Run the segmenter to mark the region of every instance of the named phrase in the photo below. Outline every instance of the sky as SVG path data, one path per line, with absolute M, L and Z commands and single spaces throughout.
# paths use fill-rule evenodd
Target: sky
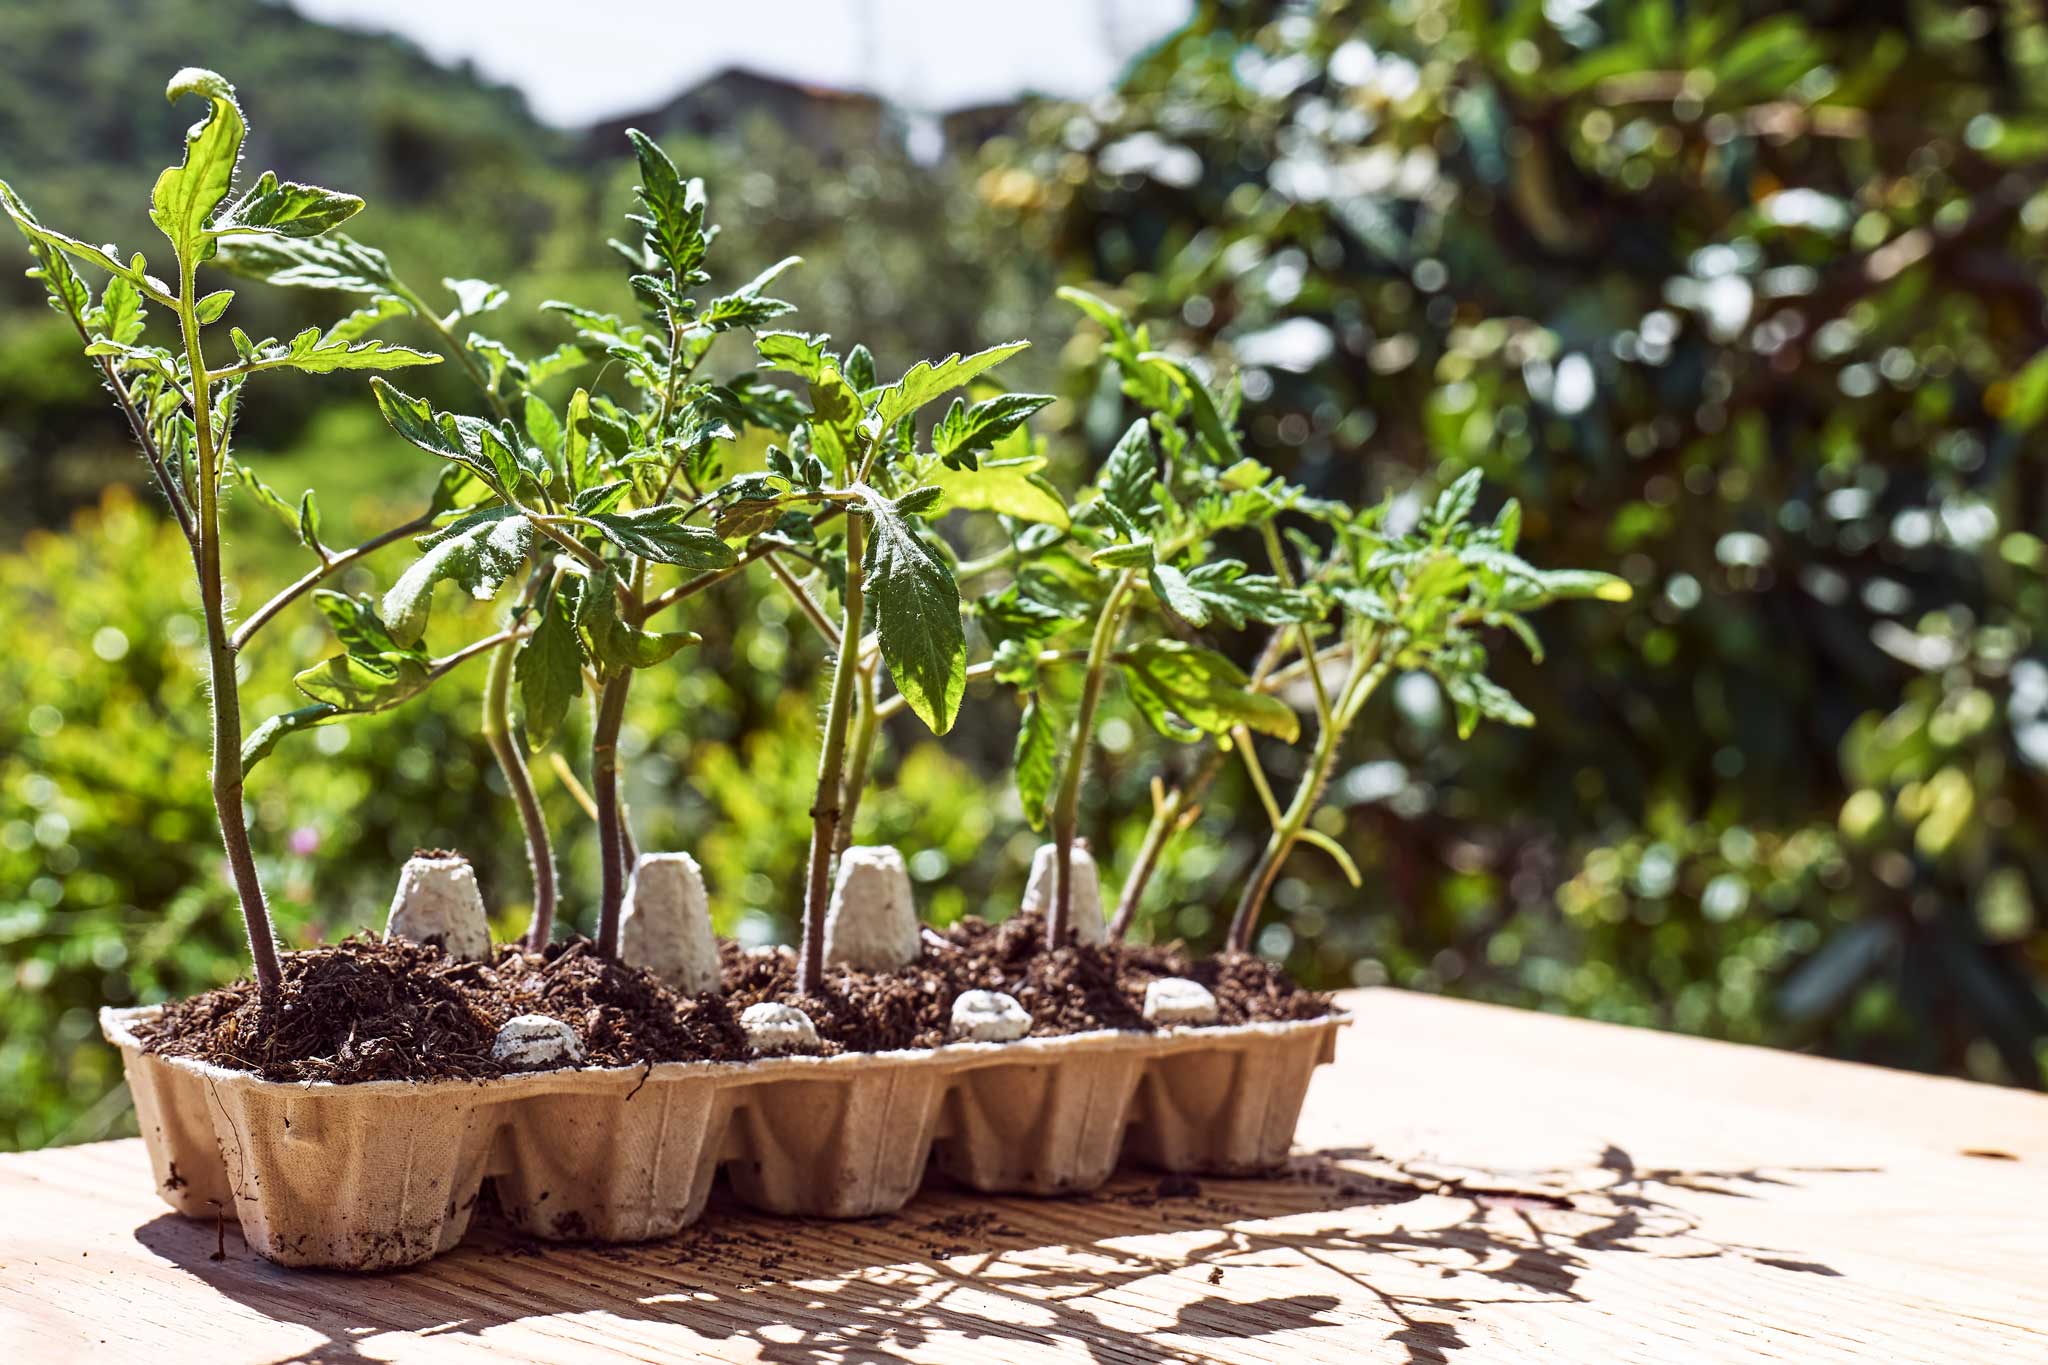
M 1025 93 L 1084 97 L 1108 89 L 1128 58 L 1178 25 L 1192 10 L 1191 0 L 1001 0 L 746 0 L 739 4 L 683 0 L 329 0 L 287 0 L 298 11 L 329 22 L 404 35 L 442 62 L 471 61 L 486 77 L 521 88 L 538 117 L 571 128 L 657 106 L 714 72 L 734 65 L 807 83 L 869 91 L 912 109 L 939 112 Z

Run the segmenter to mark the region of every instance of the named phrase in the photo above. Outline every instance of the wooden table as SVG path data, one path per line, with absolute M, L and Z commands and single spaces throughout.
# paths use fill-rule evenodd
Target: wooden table
M 1017 1361 L 1753 1361 L 2048 1361 L 2048 1097 L 1387 991 L 1347 997 L 1358 1018 L 1313 1087 L 1292 1167 L 1272 1180 L 1190 1182 L 1129 1171 L 1090 1198 L 992 1200 L 934 1187 L 897 1217 L 852 1223 L 771 1221 L 716 1201 L 702 1223 L 674 1240 L 628 1248 L 540 1247 L 488 1228 L 426 1268 L 374 1277 L 281 1270 L 250 1255 L 234 1230 L 180 1220 L 156 1200 L 136 1141 L 0 1157 L 0 1361 L 540 1360 Z

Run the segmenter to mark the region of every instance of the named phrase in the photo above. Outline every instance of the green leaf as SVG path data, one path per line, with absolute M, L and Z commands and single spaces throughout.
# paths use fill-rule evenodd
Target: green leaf
M 307 239 L 290 239 L 266 233 L 224 233 L 219 240 L 217 264 L 225 269 L 281 287 L 298 287 L 373 294 L 394 292 L 396 283 L 384 253 L 354 241 L 342 233 Z
M 416 644 L 424 633 L 429 618 L 434 584 L 451 579 L 478 600 L 487 600 L 522 566 L 531 550 L 535 533 L 527 517 L 504 505 L 495 505 L 464 517 L 416 542 L 425 553 L 396 580 L 382 601 L 382 615 L 395 639 L 404 644 Z
M 303 490 L 296 517 L 296 530 L 302 544 L 310 548 L 319 549 L 320 518 L 314 489 Z
M 262 349 L 249 364 L 251 369 L 287 368 L 309 373 L 327 373 L 358 370 L 386 370 L 440 364 L 441 356 L 374 339 L 358 341 L 334 340 L 313 328 L 307 328 L 294 337 L 290 344 Z
M 1100 325 L 1117 340 L 1128 340 L 1128 325 L 1121 311 L 1107 301 L 1088 291 L 1073 286 L 1062 286 L 1056 292 L 1057 297 L 1075 307 Z
M 1059 744 L 1058 725 L 1048 708 L 1034 695 L 1027 699 L 1014 748 L 1013 763 L 1016 784 L 1026 819 L 1034 830 L 1042 829 L 1046 823 L 1048 802 L 1057 774 Z
M 719 509 L 714 520 L 715 533 L 724 539 L 745 539 L 775 526 L 783 514 L 785 506 L 771 499 L 743 498 Z
M 564 594 L 556 592 L 541 606 L 538 625 L 521 647 L 514 665 L 524 713 L 524 727 L 529 745 L 537 752 L 557 733 L 571 703 L 581 694 L 586 653 Z
M 1318 619 L 1323 613 L 1312 595 L 1288 586 L 1273 575 L 1250 575 L 1242 562 L 1228 559 L 1213 561 L 1190 570 L 1187 575 L 1188 589 L 1200 598 L 1210 613 L 1225 620 L 1233 629 L 1242 629 L 1249 620 L 1274 625 Z
M 593 432 L 590 415 L 589 395 L 586 389 L 578 388 L 573 393 L 567 406 L 564 427 L 564 462 L 571 489 L 580 492 L 591 485 L 597 476 L 591 450 Z
M 846 354 L 843 372 L 849 383 L 864 394 L 878 385 L 873 355 L 864 344 L 855 344 Z
M 1011 393 L 1000 394 L 970 406 L 957 398 L 932 433 L 932 451 L 943 459 L 988 450 L 994 443 L 1018 429 L 1034 414 L 1055 400 L 1053 395 Z
M 218 225 L 219 231 L 252 230 L 296 238 L 316 237 L 347 220 L 365 206 L 361 198 L 315 186 L 279 181 L 274 172 L 264 171 L 253 186 L 223 214 Z
M 163 170 L 152 191 L 151 219 L 169 240 L 181 262 L 197 263 L 210 255 L 209 225 L 212 214 L 228 196 L 247 127 L 231 86 L 219 74 L 199 68 L 185 68 L 172 77 L 165 94 L 173 104 L 187 95 L 200 95 L 210 103 L 205 116 L 188 131 L 183 163 Z
M 930 552 L 895 505 L 870 488 L 860 486 L 871 528 L 863 562 L 868 611 L 873 614 L 882 656 L 909 708 L 936 734 L 944 734 L 953 726 L 964 693 L 966 648 L 957 586 L 949 568 Z
M 1134 421 L 1118 441 L 1098 474 L 1097 483 L 1104 500 L 1134 522 L 1142 519 L 1151 502 L 1151 493 L 1157 467 L 1148 420 L 1140 418 Z
M 587 489 L 577 495 L 572 505 L 574 511 L 581 515 L 591 516 L 611 511 L 619 505 L 631 489 L 631 480 L 621 479 Z
M 386 321 L 411 314 L 412 310 L 403 300 L 391 295 L 378 295 L 368 303 L 333 323 L 320 338 L 321 345 L 353 342 L 362 338 L 368 331 Z
M 1146 352 L 1139 357 L 1140 362 L 1167 371 L 1188 399 L 1195 427 L 1217 462 L 1226 466 L 1234 466 L 1245 457 L 1235 435 L 1223 421 L 1213 398 L 1199 377 L 1187 363 L 1173 356 L 1159 352 Z
M 1014 459 L 982 462 L 978 469 L 940 467 L 929 472 L 929 482 L 944 492 L 945 508 L 988 511 L 1066 529 L 1072 527 L 1070 514 L 1054 487 L 1039 474 L 1048 461 L 1045 456 L 1028 456 Z
M 527 393 L 523 403 L 523 415 L 526 434 L 546 455 L 553 457 L 562 454 L 565 442 L 565 433 L 560 421 L 546 402 L 532 393 Z
M 801 257 L 789 256 L 764 270 L 740 289 L 711 301 L 696 318 L 696 326 L 713 331 L 722 331 L 743 327 L 756 328 L 762 323 L 795 311 L 794 306 L 785 301 L 763 296 L 762 290 L 785 271 L 801 263 Z
M 528 383 L 538 385 L 560 373 L 579 367 L 587 362 L 587 358 L 580 348 L 572 344 L 564 343 L 546 354 L 531 360 L 528 364 Z
M 1240 724 L 1290 743 L 1299 738 L 1299 721 L 1292 709 L 1276 698 L 1251 691 L 1248 677 L 1223 655 L 1178 640 L 1145 641 L 1124 652 L 1120 665 L 1135 703 L 1162 735 L 1186 742 L 1201 734 L 1222 735 Z
M 366 595 L 353 597 L 327 589 L 316 589 L 312 595 L 315 605 L 327 620 L 341 643 L 350 654 L 373 655 L 405 652 L 405 647 L 396 640 L 379 615 L 375 605 Z
M 827 362 L 828 336 L 783 331 L 761 333 L 755 340 L 756 349 L 761 358 L 762 368 L 794 374 L 809 380 L 820 374 Z
M 207 294 L 196 301 L 194 308 L 196 318 L 203 325 L 210 325 L 218 321 L 225 313 L 234 296 L 234 291 L 224 289 Z
M 1469 516 L 1478 499 L 1482 476 L 1481 471 L 1475 468 L 1467 471 L 1442 491 L 1428 519 L 1429 524 L 1441 541 L 1443 533 L 1460 524 Z
M 762 324 L 796 311 L 794 305 L 782 300 L 768 297 L 746 298 L 735 296 L 725 296 L 712 300 L 696 317 L 694 326 L 714 333 L 742 328 L 757 328 Z
M 321 702 L 270 717 L 249 733 L 242 744 L 241 759 L 244 776 L 258 763 L 270 754 L 286 735 L 339 718 L 344 714 L 337 706 Z
M 1474 672 L 1444 676 L 1441 680 L 1457 711 L 1459 738 L 1469 738 L 1480 717 L 1495 719 L 1517 727 L 1533 726 L 1536 718 L 1504 688 L 1483 674 Z
M 22 233 L 31 240 L 93 265 L 135 286 L 154 301 L 166 306 L 176 306 L 176 298 L 169 285 L 144 271 L 139 255 L 132 264 L 119 259 L 108 251 L 43 226 L 25 204 L 4 181 L 0 181 L 0 204 Z
M 230 459 L 226 465 L 236 483 L 240 484 L 256 501 L 279 518 L 287 528 L 296 531 L 298 524 L 298 514 L 295 508 L 265 482 L 248 466 Z
M 597 514 L 589 518 L 616 547 L 637 558 L 679 566 L 695 573 L 729 567 L 737 563 L 737 556 L 713 528 L 683 524 L 686 509 L 672 504 L 633 512 Z
M 581 580 L 577 620 L 588 631 L 591 657 L 608 671 L 624 668 L 644 669 L 662 663 L 683 648 L 701 642 L 701 637 L 691 632 L 652 633 L 627 624 L 620 615 L 615 577 L 608 568 L 604 573 Z
M 1519 539 L 1522 515 L 1520 502 L 1511 496 L 1502 506 L 1495 519 L 1494 528 L 1502 552 L 1512 553 Z
M 1378 593 L 1366 588 L 1345 585 L 1336 587 L 1333 591 L 1335 597 L 1346 610 L 1367 621 L 1381 625 L 1398 625 L 1398 619 L 1393 605 Z
M 1538 571 L 1534 580 L 1513 579 L 1501 596 L 1502 604 L 1517 610 L 1526 610 L 1560 600 L 1589 598 L 1612 602 L 1626 602 L 1632 599 L 1632 588 L 1626 580 L 1607 573 L 1587 570 Z
M 1155 547 L 1151 540 L 1145 539 L 1129 543 L 1113 545 L 1090 555 L 1090 563 L 1096 566 L 1119 569 L 1149 569 L 1154 565 Z
M 667 154 L 651 139 L 636 129 L 627 129 L 627 136 L 634 148 L 642 177 L 637 196 L 647 213 L 633 216 L 645 229 L 647 243 L 678 280 L 687 283 L 704 258 L 709 243 L 704 228 L 706 208 L 702 181 L 694 179 L 684 181 Z
M 294 676 L 294 684 L 306 695 L 343 713 L 365 714 L 390 709 L 425 689 L 432 682 L 427 663 L 411 654 L 369 657 L 345 653 L 328 659 Z
M 1016 341 L 998 345 L 966 357 L 957 353 L 937 363 L 919 361 L 897 382 L 881 390 L 875 401 L 875 410 L 880 428 L 885 431 L 932 400 L 963 385 L 995 365 L 1028 347 L 1028 341 Z
M 1154 564 L 1148 574 L 1148 582 L 1156 596 L 1167 609 L 1193 627 L 1199 628 L 1208 624 L 1210 617 L 1209 607 L 1201 595 L 1193 588 L 1185 574 L 1171 564 Z
M 851 474 L 860 439 L 859 426 L 862 410 L 859 396 L 830 361 L 821 364 L 810 380 L 812 415 L 809 426 L 813 447 L 824 458 L 829 469 L 837 476 L 844 477 Z
M 484 279 L 444 277 L 442 283 L 456 298 L 456 318 L 465 319 L 496 310 L 509 300 L 509 292 L 500 285 Z
M 144 330 L 145 312 L 140 291 L 124 277 L 117 276 L 110 279 L 102 292 L 100 304 L 88 315 L 88 326 L 94 331 L 122 345 L 132 344 L 140 338 Z
M 500 492 L 506 487 L 500 470 L 479 439 L 473 441 L 455 416 L 434 413 L 427 401 L 408 395 L 378 377 L 370 381 L 379 408 L 388 424 L 405 440 L 432 454 L 462 465 Z M 475 428 L 486 426 L 475 418 L 470 419 Z

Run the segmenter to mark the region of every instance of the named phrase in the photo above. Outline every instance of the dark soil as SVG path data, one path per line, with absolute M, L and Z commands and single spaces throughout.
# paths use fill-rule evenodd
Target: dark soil
M 1146 983 L 1161 976 L 1185 976 L 1206 984 L 1218 997 L 1221 1025 L 1320 1017 L 1330 1010 L 1326 997 L 1298 988 L 1275 967 L 1248 955 L 1192 960 L 1177 946 L 1071 946 L 1045 954 L 1036 918 L 1017 917 L 995 927 L 970 917 L 943 935 L 928 932 L 920 960 L 894 972 L 875 974 L 830 968 L 817 996 L 794 995 L 795 959 L 787 949 L 755 953 L 724 943 L 724 996 L 679 996 L 644 971 L 599 958 L 587 939 L 559 942 L 537 957 L 505 945 L 489 963 L 451 959 L 437 947 L 358 936 L 332 946 L 283 955 L 283 999 L 273 1027 L 263 1030 L 255 986 L 246 980 L 168 1006 L 158 1019 L 135 1030 L 150 1051 L 251 1071 L 268 1080 L 354 1082 L 390 1079 L 485 1079 L 507 1071 L 489 1055 L 498 1028 L 513 1016 L 537 1012 L 575 1027 L 589 1066 L 623 1066 L 682 1060 L 732 1061 L 753 1057 L 736 1020 L 748 1005 L 769 999 L 796 1003 L 812 1017 L 825 1054 L 938 1046 L 946 1041 L 954 998 L 976 987 L 1010 993 L 1034 1016 L 1033 1037 L 1109 1029 L 1151 1032 L 1141 1012 Z
M 927 933 L 925 951 L 917 962 L 891 973 L 871 975 L 842 967 L 828 968 L 819 994 L 805 999 L 795 994 L 795 957 L 787 950 L 751 954 L 731 943 L 722 944 L 726 998 L 735 1012 L 764 999 L 797 1003 L 812 1018 L 826 1053 L 932 1047 L 947 1042 L 953 1000 L 966 989 L 988 989 L 1012 994 L 1033 1018 L 1031 1036 L 1044 1037 L 1099 1030 L 1153 1031 L 1142 1012 L 1146 984 L 1160 977 L 1188 977 L 1208 986 L 1218 997 L 1220 1027 L 1255 1021 L 1315 1018 L 1329 1012 L 1326 997 L 1300 989 L 1274 966 L 1252 956 L 1191 960 L 1182 948 L 1132 945 L 1069 946 L 1047 955 L 1037 917 L 1019 916 L 993 926 L 970 916 L 942 936 Z
M 283 993 L 277 1019 L 269 1031 L 259 1028 L 260 1010 L 255 984 L 244 980 L 168 1006 L 158 1019 L 135 1030 L 152 1052 L 194 1058 L 275 1080 L 353 1082 L 394 1079 L 486 1078 L 507 1070 L 489 1054 L 502 1023 L 520 1014 L 545 1014 L 573 1025 L 591 1066 L 626 1066 L 649 1060 L 691 1059 L 738 1060 L 751 1056 L 732 1010 L 721 997 L 678 997 L 645 971 L 599 958 L 587 939 L 554 944 L 539 958 L 504 945 L 491 963 L 450 958 L 436 946 L 358 936 L 332 946 L 282 955 Z

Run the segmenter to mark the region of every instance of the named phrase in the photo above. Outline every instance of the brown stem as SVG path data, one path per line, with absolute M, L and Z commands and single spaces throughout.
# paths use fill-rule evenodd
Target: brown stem
M 832 649 L 836 650 L 840 647 L 841 637 L 837 627 L 826 615 L 823 609 L 804 586 L 774 554 L 763 555 L 764 562 Z
M 748 565 L 781 547 L 765 541 L 757 541 L 741 553 L 736 563 L 727 567 L 702 573 L 645 601 L 628 620 L 635 624 L 642 624 L 654 615 L 683 600 L 738 575 Z M 844 505 L 831 505 L 812 515 L 811 523 L 814 528 L 822 527 L 843 513 Z
M 207 372 L 194 307 L 194 273 L 188 264 L 180 273 L 180 321 L 193 386 L 198 469 L 197 559 L 202 610 L 207 637 L 212 723 L 212 794 L 227 858 L 245 922 L 264 1021 L 272 1020 L 281 995 L 281 975 L 272 923 L 250 844 L 243 801 L 242 734 L 235 649 L 225 622 L 218 498 L 221 461 L 215 447 Z
M 840 819 L 849 725 L 853 706 L 864 605 L 862 567 L 863 524 L 859 517 L 848 517 L 846 529 L 846 581 L 842 596 L 841 647 L 835 658 L 833 688 L 825 722 L 809 852 L 797 987 L 798 995 L 814 994 L 822 978 L 824 926 Z
M 592 792 L 597 810 L 601 857 L 601 896 L 597 946 L 600 956 L 617 958 L 625 881 L 625 864 L 618 790 L 617 744 L 633 670 L 623 667 L 606 679 L 599 696 L 592 740 Z

